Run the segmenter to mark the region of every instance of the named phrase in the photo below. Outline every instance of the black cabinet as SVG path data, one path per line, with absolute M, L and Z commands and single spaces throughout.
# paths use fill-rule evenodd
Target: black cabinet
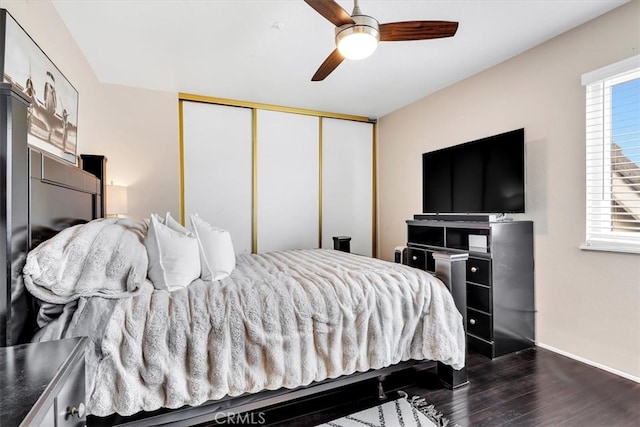
M 78 427 L 86 425 L 85 392 L 85 350 L 89 341 L 87 337 L 83 337 L 14 346 L 0 349 L 0 425 L 5 426 L 61 426 Z
M 433 252 L 442 251 L 465 253 L 469 255 L 466 267 L 466 323 L 468 346 L 478 352 L 492 358 L 534 346 L 535 339 L 534 265 L 533 252 L 533 223 L 529 221 L 507 221 L 501 222 L 426 220 L 408 220 L 408 233 L 407 265 L 435 273 L 435 263 L 432 256 Z

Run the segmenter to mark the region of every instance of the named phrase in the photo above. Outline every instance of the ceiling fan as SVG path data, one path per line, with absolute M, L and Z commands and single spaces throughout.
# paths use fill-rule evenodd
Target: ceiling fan
M 458 22 L 446 21 L 410 21 L 379 24 L 375 18 L 363 14 L 358 5 L 358 0 L 354 0 L 354 8 L 351 16 L 338 4 L 333 0 L 303 0 L 311 7 L 336 26 L 335 33 L 336 48 L 325 60 L 313 76 L 312 81 L 322 81 L 341 64 L 345 58 L 350 59 L 362 59 L 372 54 L 379 42 L 420 40 L 450 37 L 454 36 L 458 27 Z

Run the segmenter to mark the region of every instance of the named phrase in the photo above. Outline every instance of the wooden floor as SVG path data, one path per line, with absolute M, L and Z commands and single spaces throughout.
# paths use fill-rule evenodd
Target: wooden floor
M 469 385 L 453 391 L 442 389 L 436 381 L 433 365 L 427 364 L 422 370 L 397 374 L 385 380 L 385 387 L 390 397 L 396 396 L 393 390 L 401 389 L 410 396 L 417 395 L 422 396 L 450 419 L 451 425 L 474 426 L 640 426 L 640 384 L 631 381 L 543 349 L 532 349 L 491 360 L 478 354 L 470 354 L 468 361 Z M 369 382 L 337 391 L 318 398 L 312 398 L 268 410 L 263 415 L 268 425 L 281 427 L 316 425 L 377 404 L 377 382 Z

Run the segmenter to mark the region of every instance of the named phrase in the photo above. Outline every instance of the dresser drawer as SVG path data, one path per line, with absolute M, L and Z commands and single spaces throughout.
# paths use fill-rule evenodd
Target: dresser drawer
M 426 268 L 427 251 L 420 249 L 412 248 L 408 248 L 407 257 L 407 263 L 409 266 L 425 270 Z
M 468 348 L 473 351 L 492 359 L 495 357 L 495 348 L 494 343 L 488 342 L 472 335 L 468 335 L 467 340 Z
M 468 308 L 467 311 L 467 332 L 478 337 L 483 339 L 487 341 L 492 341 L 492 320 L 490 315 Z
M 467 292 L 467 307 L 475 309 L 491 314 L 492 313 L 491 304 L 491 289 L 487 287 L 474 284 L 468 282 L 466 286 Z
M 490 286 L 491 284 L 490 279 L 491 275 L 490 266 L 490 260 L 482 259 L 479 258 L 469 257 L 466 268 L 467 281 L 485 285 Z
M 56 410 L 56 427 L 80 427 L 86 425 L 85 380 L 85 362 L 84 357 L 78 361 L 74 367 L 72 372 L 56 398 L 55 404 Z

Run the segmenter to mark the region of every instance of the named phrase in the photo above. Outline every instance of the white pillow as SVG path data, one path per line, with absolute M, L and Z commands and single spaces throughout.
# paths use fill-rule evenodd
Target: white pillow
M 148 276 L 156 288 L 171 291 L 177 290 L 185 287 L 200 276 L 200 258 L 198 240 L 190 233 L 186 234 L 180 231 L 176 231 L 161 223 L 157 216 L 152 215 L 144 242 L 149 258 Z
M 190 231 L 177 221 L 171 216 L 170 212 L 167 212 L 163 223 L 170 228 L 175 231 L 180 232 L 184 234 L 192 234 Z
M 158 221 L 162 224 L 164 224 L 164 218 L 163 218 L 159 216 L 155 213 L 151 213 L 150 216 L 150 218 L 143 218 L 143 220 L 144 224 L 148 227 L 150 223 L 151 219 L 151 217 L 153 217 L 155 216 Z
M 235 254 L 230 234 L 228 231 L 218 228 L 212 226 L 196 214 L 190 216 L 190 221 L 200 246 L 201 268 L 201 278 L 204 280 L 213 281 L 220 280 L 230 275 L 236 264 Z

